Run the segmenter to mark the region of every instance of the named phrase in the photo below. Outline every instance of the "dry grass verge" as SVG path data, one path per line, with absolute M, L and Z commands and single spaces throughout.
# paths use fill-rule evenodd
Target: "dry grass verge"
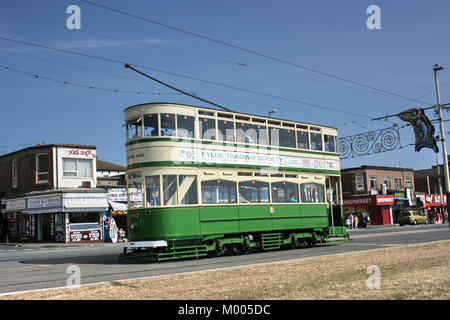
M 67 299 L 85 300 L 98 299 L 116 300 L 133 299 L 220 299 L 340 299 L 450 299 L 450 240 L 426 244 L 390 248 L 346 254 L 266 264 L 176 275 L 155 277 L 107 284 L 83 286 L 79 289 L 61 289 L 4 296 L 0 299 L 50 299 L 54 300 Z M 370 265 L 377 265 L 381 271 L 381 290 L 371 290 L 367 288 L 366 282 L 370 275 L 366 271 Z

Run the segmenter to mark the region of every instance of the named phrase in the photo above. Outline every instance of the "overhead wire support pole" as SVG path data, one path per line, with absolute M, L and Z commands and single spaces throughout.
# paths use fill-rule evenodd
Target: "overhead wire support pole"
M 446 186 L 447 204 L 449 200 L 450 182 L 449 174 L 448 159 L 446 145 L 445 133 L 444 128 L 442 116 L 442 107 L 440 103 L 440 96 L 438 79 L 437 72 L 445 69 L 441 66 L 435 64 L 433 68 L 434 72 L 434 76 L 436 89 L 437 101 L 438 112 L 440 127 L 441 134 L 440 138 L 442 145 L 442 151 L 444 170 L 445 184 Z M 450 229 L 450 222 L 449 227 Z
M 191 97 L 198 100 L 202 101 L 217 107 L 227 111 L 232 112 L 232 110 L 202 98 L 184 91 L 176 88 L 159 80 L 144 73 L 136 69 L 127 63 L 124 64 L 125 68 L 129 68 L 134 71 L 148 78 L 165 86 L 176 91 Z

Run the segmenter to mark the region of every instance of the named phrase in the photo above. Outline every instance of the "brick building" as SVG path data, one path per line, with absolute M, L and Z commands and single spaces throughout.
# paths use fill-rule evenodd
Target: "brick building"
M 13 152 L 0 156 L 0 196 L 2 204 L 2 211 L 0 215 L 0 241 L 38 241 L 81 242 L 102 241 L 102 213 L 108 209 L 108 192 L 102 188 L 97 188 L 96 165 L 96 146 L 90 146 L 60 144 L 54 145 L 38 145 Z
M 344 217 L 351 213 L 358 214 L 365 212 L 369 213 L 372 224 L 378 224 L 382 225 L 396 223 L 398 212 L 409 205 L 415 205 L 414 184 L 414 176 L 413 169 L 400 167 L 369 166 L 365 165 L 357 168 L 349 168 L 341 170 L 341 174 L 344 202 Z

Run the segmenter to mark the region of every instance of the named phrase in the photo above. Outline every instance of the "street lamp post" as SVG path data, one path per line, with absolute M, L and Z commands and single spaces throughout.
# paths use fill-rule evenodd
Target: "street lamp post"
M 269 116 L 270 118 L 271 116 L 271 114 L 276 112 L 277 110 L 278 109 L 273 109 L 268 112 Z
M 434 73 L 435 83 L 437 98 L 437 103 L 439 119 L 441 133 L 440 138 L 442 146 L 442 154 L 443 158 L 444 170 L 445 183 L 446 189 L 447 201 L 449 201 L 450 183 L 449 173 L 448 162 L 445 138 L 445 134 L 442 116 L 442 108 L 440 100 L 440 96 L 438 79 L 437 74 L 438 71 L 444 70 L 445 69 L 441 66 L 436 63 L 433 67 Z M 450 229 L 450 222 L 449 227 Z

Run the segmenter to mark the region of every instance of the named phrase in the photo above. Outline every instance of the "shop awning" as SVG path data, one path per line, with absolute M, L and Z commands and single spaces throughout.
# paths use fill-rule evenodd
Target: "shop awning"
M 112 210 L 117 211 L 127 211 L 128 209 L 128 207 L 126 203 L 115 202 L 113 201 L 109 201 L 109 205 L 111 206 Z

